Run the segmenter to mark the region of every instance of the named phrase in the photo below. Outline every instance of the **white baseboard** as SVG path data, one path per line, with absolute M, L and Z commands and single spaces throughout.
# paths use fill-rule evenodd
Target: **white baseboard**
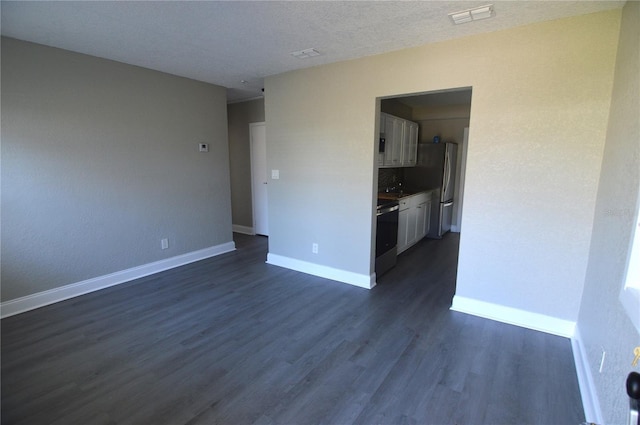
M 270 253 L 267 256 L 267 263 L 312 275 L 349 284 L 367 289 L 373 288 L 376 283 L 376 277 L 375 273 L 370 275 L 359 274 L 343 270 L 308 262 Z
M 451 310 L 469 314 L 501 322 L 560 336 L 569 338 L 573 337 L 575 328 L 575 322 L 504 306 L 487 302 L 477 300 L 456 295 L 453 300 Z
M 238 233 L 249 235 L 254 235 L 256 234 L 253 227 L 246 226 L 234 224 L 232 226 L 232 231 Z
M 64 286 L 3 302 L 0 305 L 0 317 L 4 318 L 68 299 L 143 277 L 180 266 L 235 250 L 235 243 L 231 241 L 226 243 L 147 264 L 109 274 L 70 284 Z
M 572 346 L 574 360 L 586 421 L 590 423 L 604 424 L 604 422 L 596 389 L 587 356 L 578 325 L 574 322 L 503 306 L 454 295 L 452 310 L 515 325 L 556 335 L 570 338 Z
M 604 424 L 604 421 L 592 374 L 589 365 L 588 358 L 580 333 L 579 327 L 577 325 L 573 336 L 571 340 L 573 354 L 584 411 L 586 421 L 590 423 Z

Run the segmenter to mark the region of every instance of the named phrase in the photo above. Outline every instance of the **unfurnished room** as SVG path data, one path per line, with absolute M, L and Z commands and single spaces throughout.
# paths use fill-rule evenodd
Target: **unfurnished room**
M 638 425 L 640 381 L 640 1 L 138 1 L 1 1 L 0 250 L 1 424 L 7 424 L 623 424 Z

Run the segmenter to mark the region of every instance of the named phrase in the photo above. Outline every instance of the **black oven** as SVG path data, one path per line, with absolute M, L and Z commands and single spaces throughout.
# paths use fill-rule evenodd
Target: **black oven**
M 397 245 L 399 210 L 399 205 L 397 201 L 393 201 L 379 200 L 377 210 L 376 251 L 376 262 L 375 267 L 376 275 L 379 276 L 396 265 Z

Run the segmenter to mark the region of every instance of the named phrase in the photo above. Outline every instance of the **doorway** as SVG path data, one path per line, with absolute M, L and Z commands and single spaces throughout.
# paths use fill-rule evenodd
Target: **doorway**
M 250 148 L 251 170 L 252 204 L 254 234 L 268 236 L 269 232 L 268 219 L 268 194 L 266 134 L 266 127 L 265 122 L 250 123 Z
M 462 223 L 462 203 L 464 191 L 464 183 L 472 91 L 471 87 L 465 87 L 431 92 L 411 94 L 384 98 L 380 100 L 380 112 L 406 119 L 418 124 L 418 155 L 420 155 L 420 146 L 432 144 L 436 136 L 441 143 L 452 142 L 458 145 L 455 168 L 456 170 L 454 192 L 455 203 L 452 216 L 451 231 L 459 234 Z M 415 177 L 420 173 L 413 167 L 379 167 L 378 172 L 378 191 L 384 190 L 388 186 L 399 182 L 406 184 L 405 180 L 410 179 L 409 184 L 423 188 L 422 183 Z
M 394 193 L 406 196 L 405 211 L 407 227 L 413 223 L 412 218 L 416 213 L 411 210 L 411 194 L 418 194 L 425 191 L 431 192 L 430 231 L 426 238 L 420 231 L 410 244 L 398 239 L 398 251 L 403 255 L 424 238 L 423 244 L 440 245 L 438 239 L 449 236 L 457 239 L 462 227 L 462 210 L 472 91 L 471 86 L 438 91 L 391 96 L 379 99 L 380 129 L 380 139 L 375 142 L 377 161 L 377 189 L 378 197 Z M 395 152 L 388 155 L 389 137 L 396 149 L 398 137 L 402 140 L 400 150 L 407 149 L 407 153 L 400 152 L 397 165 L 387 159 Z M 389 120 L 405 123 L 399 137 L 395 128 L 387 129 Z M 407 135 L 406 128 L 418 127 L 418 137 L 411 132 Z M 402 211 L 402 201 L 398 199 Z M 454 158 L 451 164 L 451 154 Z M 450 232 L 455 235 L 445 235 Z M 413 230 L 413 226 L 406 229 Z

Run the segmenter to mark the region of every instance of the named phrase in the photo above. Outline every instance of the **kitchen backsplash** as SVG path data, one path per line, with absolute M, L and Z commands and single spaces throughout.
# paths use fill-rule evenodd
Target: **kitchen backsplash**
M 378 176 L 378 192 L 385 192 L 387 188 L 397 187 L 398 183 L 403 181 L 403 173 L 402 168 L 380 168 Z

